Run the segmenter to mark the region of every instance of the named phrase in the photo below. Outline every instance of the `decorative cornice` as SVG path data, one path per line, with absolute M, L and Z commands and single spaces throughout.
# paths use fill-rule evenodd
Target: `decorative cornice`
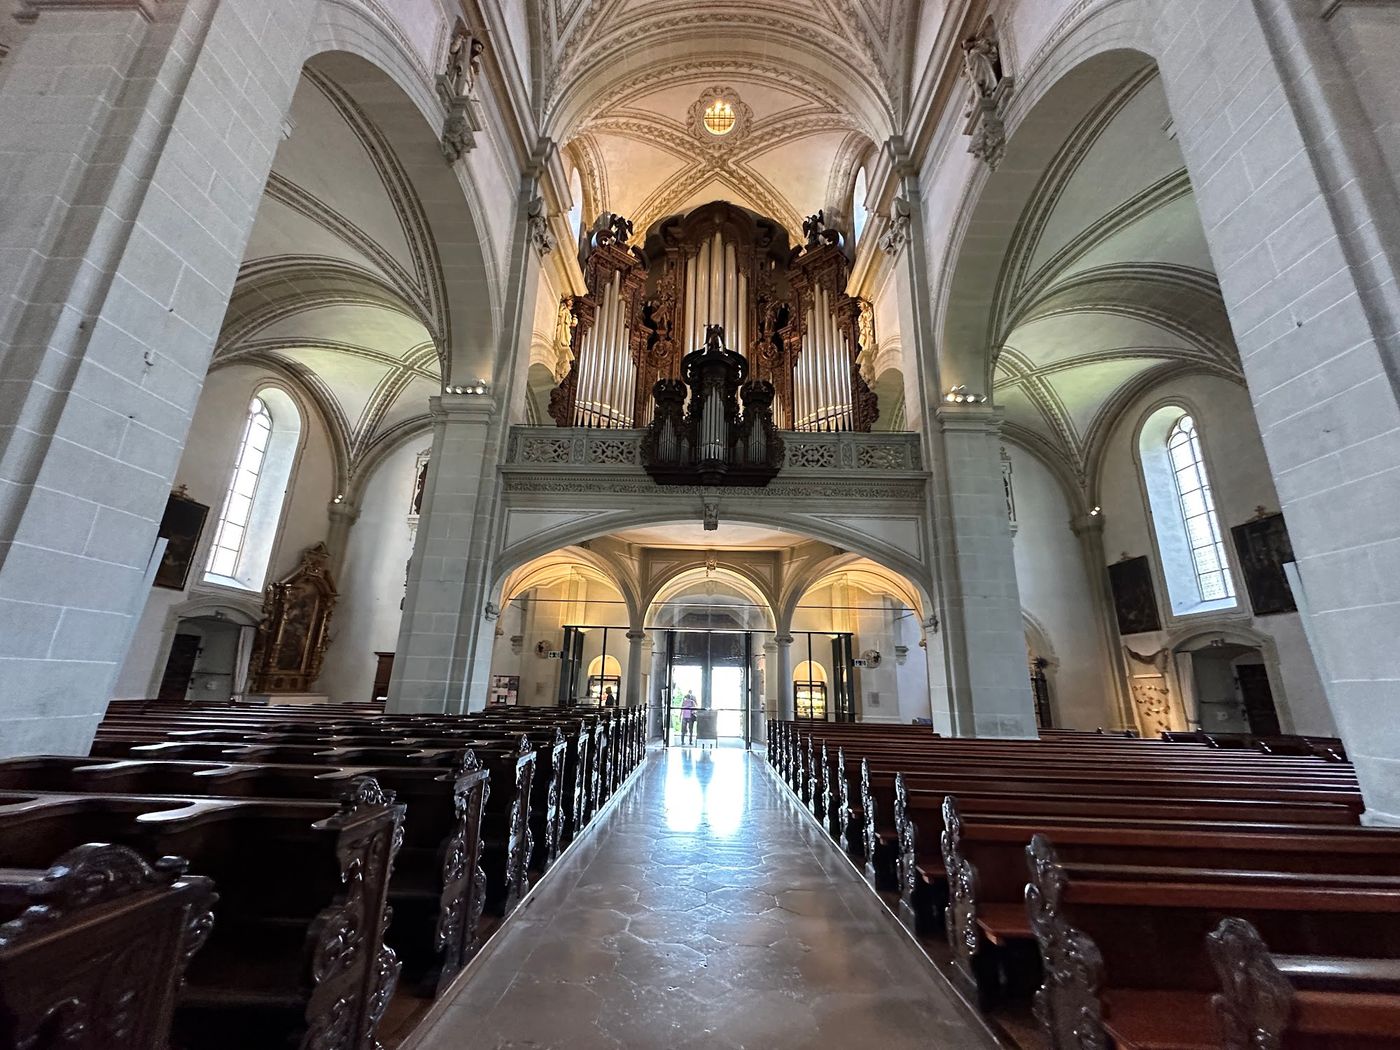
M 19 22 L 30 23 L 35 21 L 42 11 L 73 11 L 80 12 L 103 11 L 131 11 L 141 15 L 148 21 L 154 21 L 156 7 L 160 0 L 19 0 L 19 6 L 14 16 Z

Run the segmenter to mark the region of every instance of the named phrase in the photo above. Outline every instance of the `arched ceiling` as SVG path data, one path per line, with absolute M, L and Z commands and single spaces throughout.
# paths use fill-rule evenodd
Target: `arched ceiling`
M 490 347 L 491 306 L 479 247 L 464 199 L 440 153 L 436 134 L 404 95 L 383 73 L 358 58 L 337 53 L 316 58 L 302 73 L 215 352 L 214 367 L 236 361 L 259 364 L 297 384 L 314 401 L 329 429 L 344 492 L 391 447 L 427 425 L 429 398 L 441 391 L 445 366 L 470 378 L 485 375 L 459 351 L 463 345 Z
M 696 5 L 675 0 L 531 0 L 539 6 L 537 23 L 545 65 L 538 80 L 545 126 L 561 142 L 583 177 L 587 221 L 604 209 L 628 216 L 641 232 L 661 217 L 715 200 L 725 199 L 781 221 L 795 237 L 805 214 L 843 208 L 858 164 L 869 149 L 897 129 L 907 94 L 909 43 L 920 0 L 871 0 L 857 5 L 831 0 L 757 0 Z M 731 134 L 716 138 L 697 127 L 692 109 L 705 93 L 716 89 L 741 107 L 740 123 Z
M 989 324 L 994 355 L 994 400 L 1006 411 L 1008 435 L 1061 463 L 1082 491 L 1091 498 L 1102 443 L 1119 413 L 1149 386 L 1185 370 L 1203 370 L 1240 380 L 1240 366 L 1162 86 L 1154 67 L 1146 66 L 1119 83 L 1059 145 L 1041 172 L 1015 223 L 992 290 Z M 1022 128 L 1034 140 L 1035 127 Z

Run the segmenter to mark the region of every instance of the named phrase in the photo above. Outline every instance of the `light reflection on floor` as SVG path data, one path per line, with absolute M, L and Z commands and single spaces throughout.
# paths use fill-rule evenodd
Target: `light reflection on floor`
M 746 752 L 735 748 L 678 748 L 670 755 L 665 770 L 664 805 L 667 825 L 670 830 L 683 833 L 698 833 L 702 831 L 720 838 L 731 838 L 737 833 L 744 813 L 749 769 Z

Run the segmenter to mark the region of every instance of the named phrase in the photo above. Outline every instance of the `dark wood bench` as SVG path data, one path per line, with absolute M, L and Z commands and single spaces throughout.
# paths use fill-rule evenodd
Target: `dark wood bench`
M 213 925 L 216 896 L 209 878 L 185 874 L 186 864 L 181 858 L 163 857 L 151 865 L 126 847 L 91 842 L 69 850 L 47 869 L 0 868 L 0 1047 L 15 1048 L 63 1047 L 67 1050 L 148 1050 L 169 1045 L 177 995 L 189 962 L 203 946 Z
M 1383 876 L 1400 880 L 1400 833 L 1368 828 L 1314 827 L 1130 819 L 1106 809 L 1098 821 L 1042 817 L 1027 821 L 960 813 L 958 802 L 951 795 L 944 801 L 944 827 L 940 843 L 948 892 L 946 929 L 957 975 L 985 1009 L 999 1001 L 1001 988 L 1024 987 L 1023 977 L 1037 968 L 1024 952 L 1033 938 L 1024 907 L 1026 847 L 1037 834 L 1049 836 L 1064 863 L 1328 875 Z M 913 866 L 913 857 L 901 862 Z
M 148 860 L 171 855 L 187 858 L 193 871 L 213 878 L 219 897 L 214 928 L 204 949 L 192 960 L 175 1015 L 175 1042 L 192 1050 L 229 1050 L 288 1045 L 369 1046 L 398 977 L 399 961 L 383 940 L 388 883 L 403 811 L 369 778 L 358 778 L 341 802 L 299 802 L 159 797 L 0 793 L 0 867 L 32 867 L 87 842 L 108 842 L 129 847 Z
M 1225 1050 L 1254 1050 L 1262 1045 L 1285 1050 L 1380 1050 L 1400 1045 L 1400 960 L 1296 955 L 1272 955 L 1255 927 L 1240 918 L 1228 918 L 1208 936 L 1207 950 L 1219 981 L 1219 991 L 1210 999 Z
M 153 760 L 109 760 L 46 756 L 0 761 L 0 790 L 272 799 L 339 799 L 355 777 L 370 776 L 406 806 L 403 837 L 388 891 L 393 916 L 387 938 L 403 965 L 403 982 L 420 993 L 432 995 L 445 988 L 481 945 L 480 919 L 485 903 L 486 876 L 481 866 L 481 827 L 489 773 L 469 750 L 457 770 L 410 767 L 324 767 L 304 765 L 249 765 Z
M 1054 1048 L 1118 1046 L 1122 1050 L 1203 1050 L 1223 1045 L 1210 1005 L 1218 984 L 1206 939 L 1227 917 L 1247 920 L 1277 952 L 1287 954 L 1389 959 L 1400 958 L 1400 879 L 1230 870 L 1063 864 L 1046 836 L 1037 836 L 1028 848 L 1027 916 L 1044 960 L 1044 982 L 1037 996 L 1037 1015 Z

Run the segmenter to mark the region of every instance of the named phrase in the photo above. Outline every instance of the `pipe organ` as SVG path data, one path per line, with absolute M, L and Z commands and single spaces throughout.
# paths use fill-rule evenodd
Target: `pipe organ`
M 849 266 L 838 232 L 826 229 L 821 212 L 804 223 L 805 243 L 793 246 L 784 226 L 726 202 L 715 202 L 656 223 L 639 246 L 630 244 L 631 223 L 606 213 L 594 225 L 582 258 L 588 294 L 572 301 L 575 317 L 572 367 L 551 398 L 551 415 L 560 426 L 646 427 L 655 412 L 652 394 L 657 382 L 682 378 L 682 359 L 704 346 L 711 325 L 723 329 L 728 347 L 744 359 L 748 377 L 773 385 L 773 421 L 778 428 L 811 431 L 870 430 L 878 414 L 877 399 L 860 374 L 857 360 L 871 331 L 859 323 L 861 302 L 846 294 Z

